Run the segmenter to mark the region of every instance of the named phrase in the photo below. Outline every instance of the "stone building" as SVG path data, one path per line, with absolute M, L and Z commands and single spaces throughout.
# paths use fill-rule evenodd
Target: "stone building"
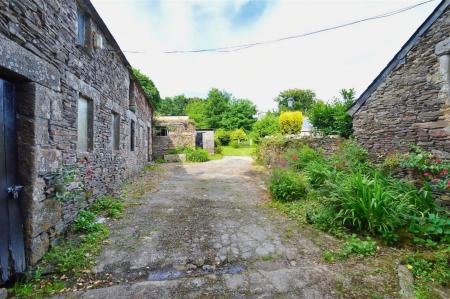
M 443 157 L 450 158 L 450 98 L 449 94 L 450 76 L 450 1 L 446 0 L 441 2 L 432 13 L 375 79 L 348 111 L 353 117 L 354 134 L 358 142 L 377 154 L 384 155 L 392 151 L 405 150 L 409 144 L 416 144 Z
M 198 147 L 205 149 L 211 154 L 214 154 L 214 131 L 210 129 L 196 129 L 194 123 L 190 120 L 188 116 L 159 116 L 154 118 L 155 127 L 153 141 L 154 139 L 153 147 L 154 157 L 161 157 L 165 154 L 167 154 L 170 149 L 174 149 L 178 147 L 189 147 L 193 148 Z
M 154 118 L 154 124 L 153 151 L 155 157 L 160 157 L 167 153 L 168 149 L 174 149 L 177 147 L 195 147 L 195 143 L 196 129 L 194 123 L 190 121 L 188 116 L 159 116 Z
M 131 67 L 111 34 L 89 0 L 56 0 L 52 1 L 30 0 L 0 0 L 0 202 L 0 285 L 14 272 L 20 272 L 39 261 L 81 209 L 86 207 L 102 194 L 111 193 L 126 179 L 137 173 L 152 158 L 152 107 L 131 71 Z

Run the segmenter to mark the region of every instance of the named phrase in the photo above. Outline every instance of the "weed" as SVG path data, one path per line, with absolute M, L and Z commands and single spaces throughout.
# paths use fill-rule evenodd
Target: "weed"
M 105 215 L 108 217 L 114 218 L 118 218 L 122 217 L 124 207 L 123 203 L 119 200 L 118 200 L 111 196 L 105 196 L 98 199 L 94 202 L 90 208 L 91 209 L 89 210 L 98 215 Z
M 101 229 L 101 225 L 100 223 L 96 223 L 96 214 L 90 211 L 81 211 L 75 221 L 73 227 L 76 232 L 88 233 L 97 232 Z
M 275 169 L 271 176 L 269 189 L 272 196 L 275 200 L 284 201 L 292 201 L 304 198 L 306 197 L 308 190 L 308 182 L 306 178 L 303 174 L 296 173 L 287 170 Z

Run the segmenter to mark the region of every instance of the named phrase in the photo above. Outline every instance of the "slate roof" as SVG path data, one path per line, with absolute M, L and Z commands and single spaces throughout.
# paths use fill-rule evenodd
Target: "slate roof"
M 450 4 L 450 0 L 443 0 L 408 40 L 387 65 L 368 87 L 361 95 L 352 105 L 346 112 L 353 116 L 367 100 L 371 95 L 379 86 L 390 74 L 396 67 L 397 65 L 405 63 L 407 54 L 420 40 L 420 39 L 440 16 L 446 11 Z

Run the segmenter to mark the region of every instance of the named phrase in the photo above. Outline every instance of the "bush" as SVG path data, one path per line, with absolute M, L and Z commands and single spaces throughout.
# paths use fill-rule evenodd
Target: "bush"
M 296 134 L 300 133 L 302 128 L 303 120 L 302 112 L 298 111 L 294 111 L 290 112 L 282 112 L 279 118 L 279 128 L 281 133 L 284 134 Z
M 232 143 L 234 142 L 238 144 L 242 142 L 247 141 L 248 139 L 247 135 L 243 129 L 237 129 L 232 132 L 231 131 L 230 138 Z
M 214 133 L 215 138 L 215 142 L 219 145 L 223 145 L 224 146 L 229 145 L 231 139 L 230 136 L 230 132 L 227 131 L 221 128 L 218 128 Z
M 273 113 L 267 113 L 264 117 L 256 121 L 253 125 L 252 132 L 252 136 L 254 139 L 256 143 L 260 142 L 262 138 L 273 135 L 279 132 L 279 121 L 278 116 L 277 116 Z
M 331 103 L 326 103 L 322 101 L 317 101 L 311 108 L 308 112 L 309 120 L 316 130 L 326 135 L 339 135 L 345 137 L 351 136 L 353 132 L 352 127 L 352 117 L 347 113 L 347 109 L 349 108 L 348 104 L 340 101 L 335 101 Z
M 312 187 L 317 188 L 321 187 L 325 182 L 326 180 L 331 178 L 336 173 L 335 169 L 328 164 L 325 160 L 317 160 L 309 162 L 304 168 L 304 171 L 307 176 Z
M 371 239 L 372 238 L 367 237 L 366 240 L 361 240 L 354 235 L 353 235 L 345 242 L 344 246 L 340 252 L 341 257 L 346 257 L 351 254 L 355 254 L 361 257 L 372 256 L 370 255 L 375 255 L 375 254 L 377 250 L 377 246 L 376 242 Z
M 209 161 L 209 155 L 207 151 L 203 149 L 198 148 L 196 149 L 192 149 L 188 151 L 185 152 L 187 161 L 194 162 L 204 162 Z
M 222 146 L 216 146 L 215 149 L 215 154 L 222 154 L 223 153 L 223 149 Z
M 297 173 L 287 170 L 275 169 L 272 174 L 270 180 L 270 184 L 269 189 L 273 199 L 281 201 L 292 201 L 301 199 L 306 197 L 308 190 L 308 183 L 306 177 L 302 174 Z
M 301 170 L 308 165 L 307 164 L 313 161 L 321 159 L 322 157 L 317 151 L 311 148 L 307 145 L 303 145 L 299 150 L 290 150 L 287 154 L 287 159 L 289 163 L 289 164 L 293 169 L 300 170 Z

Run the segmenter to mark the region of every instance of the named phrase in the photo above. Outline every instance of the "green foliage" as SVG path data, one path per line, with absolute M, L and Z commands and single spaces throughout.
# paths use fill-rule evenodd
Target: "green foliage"
M 252 131 L 252 136 L 257 143 L 261 141 L 262 138 L 273 135 L 279 132 L 279 120 L 277 115 L 269 112 L 263 118 L 259 119 L 253 124 Z
M 290 166 L 291 167 L 296 170 L 301 170 L 307 166 L 310 162 L 322 159 L 323 158 L 321 154 L 320 154 L 315 150 L 311 148 L 307 145 L 303 145 L 299 150 L 293 149 L 289 150 L 286 156 Z
M 91 209 L 89 210 L 98 215 L 104 215 L 108 217 L 115 218 L 119 218 L 122 216 L 124 208 L 123 203 L 119 200 L 118 200 L 111 196 L 105 196 L 98 199 L 94 202 L 90 208 Z
M 145 93 L 147 100 L 156 107 L 157 107 L 161 99 L 160 96 L 159 92 L 152 80 L 146 75 L 142 73 L 139 69 L 133 68 L 132 70 L 135 77 L 137 78 Z
M 273 199 L 281 201 L 292 201 L 301 199 L 306 197 L 309 188 L 308 184 L 307 179 L 304 175 L 293 172 L 289 170 L 275 169 L 271 175 L 269 189 Z
M 450 287 L 450 250 L 440 250 L 432 254 L 422 254 L 418 253 L 407 258 L 406 261 L 407 267 L 412 271 L 414 278 L 414 285 L 416 298 L 422 299 L 429 298 L 440 298 L 440 296 L 433 292 L 433 287 L 438 286 L 446 288 Z
M 282 112 L 279 118 L 279 124 L 280 132 L 283 134 L 296 134 L 300 133 L 302 128 L 303 120 L 302 112 L 298 111 L 294 111 L 290 112 Z
M 437 246 L 439 242 L 445 244 L 450 244 L 450 213 L 447 211 L 443 211 L 441 215 L 437 213 L 430 213 L 424 217 L 414 217 L 412 222 L 409 227 L 409 231 L 415 235 L 414 242 L 427 245 L 433 247 Z
M 230 133 L 230 132 L 223 129 L 224 128 L 218 128 L 214 133 L 215 137 L 215 141 L 217 144 L 225 146 L 229 144 L 231 140 Z
M 192 162 L 204 162 L 209 161 L 209 155 L 207 151 L 203 149 L 197 148 L 198 149 L 189 150 L 185 151 L 186 155 L 186 160 Z
M 248 140 L 248 137 L 244 130 L 241 128 L 235 130 L 230 133 L 230 138 L 232 142 L 236 142 L 238 144 L 240 143 Z
M 316 101 L 316 97 L 315 93 L 311 90 L 305 89 L 307 90 L 297 89 L 290 89 L 283 91 L 274 99 L 278 103 L 279 111 L 300 111 L 307 112 L 310 108 Z M 289 107 L 289 101 L 292 101 L 292 105 Z
M 101 229 L 102 225 L 100 223 L 96 223 L 96 214 L 90 211 L 81 211 L 78 215 L 74 223 L 74 229 L 76 232 L 89 233 L 93 232 L 97 232 Z
M 336 169 L 329 164 L 329 162 L 324 159 L 319 160 L 315 160 L 311 161 L 304 166 L 304 170 L 309 180 L 311 185 L 315 188 L 320 188 L 324 184 L 326 180 L 330 180 L 336 173 Z
M 158 103 L 157 107 L 157 111 L 160 115 L 169 116 L 179 116 L 184 114 L 185 110 L 185 108 L 189 100 L 188 98 L 187 98 L 183 95 L 179 95 L 177 96 L 171 97 L 167 97 L 163 99 Z
M 442 160 L 434 157 L 432 153 L 425 151 L 417 146 L 411 146 L 411 151 L 408 153 L 400 157 L 400 166 L 407 169 L 411 169 L 416 171 L 422 179 L 425 182 L 434 189 L 443 190 L 450 190 L 450 160 Z
M 233 130 L 241 128 L 245 130 L 251 130 L 253 124 L 256 121 L 254 117 L 257 111 L 256 109 L 256 105 L 250 101 L 245 99 L 237 99 L 231 101 L 228 106 L 228 108 L 224 111 L 221 122 L 221 126 L 227 130 Z
M 192 120 L 193 120 L 197 128 L 208 128 L 208 122 L 206 116 L 207 105 L 207 101 L 199 98 L 193 98 L 195 99 L 190 99 L 185 107 L 185 109 L 184 114 L 188 116 Z
M 334 191 L 330 193 L 337 211 L 336 220 L 341 221 L 344 226 L 360 231 L 367 231 L 373 234 L 392 231 L 407 224 L 410 215 L 413 214 L 415 207 L 410 201 L 409 194 L 397 192 L 392 186 L 392 182 L 383 179 L 381 175 L 375 174 L 372 178 L 357 171 L 357 173 L 343 173 L 337 176 L 337 180 L 333 184 Z
M 345 243 L 342 249 L 339 254 L 340 256 L 345 257 L 349 256 L 350 254 L 354 254 L 360 257 L 373 256 L 377 251 L 377 245 L 375 241 L 368 237 L 364 240 L 359 239 L 354 233 Z
M 341 92 L 342 99 L 336 99 L 330 103 L 326 103 L 322 101 L 319 101 L 312 105 L 308 112 L 309 122 L 319 131 L 326 135 L 339 135 L 345 137 L 351 136 L 353 132 L 352 125 L 352 117 L 346 112 L 353 102 L 354 98 L 354 89 L 347 90 L 343 89 Z
M 228 108 L 232 97 L 228 92 L 218 90 L 217 88 L 214 88 L 209 91 L 207 99 L 206 118 L 209 128 L 216 129 L 222 127 L 222 121 L 223 115 Z

